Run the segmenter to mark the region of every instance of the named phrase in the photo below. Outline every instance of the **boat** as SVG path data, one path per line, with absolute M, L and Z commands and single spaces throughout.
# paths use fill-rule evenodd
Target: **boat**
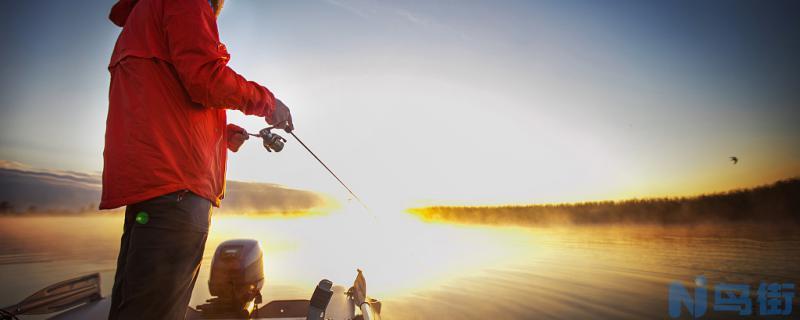
M 263 253 L 257 241 L 249 239 L 236 239 L 223 242 L 216 249 L 211 265 L 211 270 L 208 282 L 212 298 L 195 307 L 188 306 L 186 319 L 262 319 L 285 320 L 380 320 L 381 302 L 366 295 L 366 281 L 361 270 L 357 270 L 356 279 L 351 287 L 336 285 L 326 279 L 322 279 L 314 289 L 309 299 L 275 300 L 262 305 L 260 292 L 264 284 L 263 261 Z M 63 281 L 49 286 L 38 291 L 16 304 L 0 309 L 0 320 L 22 319 L 27 315 L 50 315 L 49 320 L 82 320 L 107 319 L 111 301 L 110 297 L 102 297 L 100 273 L 95 273 Z

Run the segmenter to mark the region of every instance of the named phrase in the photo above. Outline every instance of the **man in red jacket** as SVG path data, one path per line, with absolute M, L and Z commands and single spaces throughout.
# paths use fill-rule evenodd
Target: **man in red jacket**
M 265 118 L 267 123 L 288 131 L 294 129 L 289 109 L 266 88 L 245 79 L 227 66 L 230 56 L 219 39 L 216 20 L 222 6 L 222 0 L 121 0 L 113 6 L 109 19 L 123 29 L 116 43 L 109 66 L 111 77 L 105 144 L 101 210 L 126 206 L 125 221 L 112 296 L 109 319 L 183 319 L 199 269 L 209 227 L 211 207 L 219 205 L 224 193 L 226 148 L 236 152 L 247 137 L 245 130 L 226 122 L 226 109 L 236 109 L 246 114 Z

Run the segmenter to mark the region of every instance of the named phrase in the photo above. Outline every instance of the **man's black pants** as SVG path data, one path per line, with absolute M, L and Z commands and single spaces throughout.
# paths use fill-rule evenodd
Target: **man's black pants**
M 124 226 L 112 295 L 109 319 L 184 319 L 193 288 L 199 272 L 199 268 L 208 233 L 211 213 L 211 202 L 187 191 L 180 191 L 126 206 Z

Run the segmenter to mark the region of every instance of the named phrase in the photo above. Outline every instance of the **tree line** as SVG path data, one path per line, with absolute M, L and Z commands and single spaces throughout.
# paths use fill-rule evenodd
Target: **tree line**
M 793 178 L 779 181 L 769 185 L 720 193 L 702 195 L 691 197 L 636 199 L 620 201 L 604 201 L 563 204 L 545 204 L 494 206 L 438 206 L 409 209 L 410 213 L 415 214 L 426 220 L 438 220 L 467 223 L 531 225 L 566 224 L 590 225 L 597 224 L 683 224 L 729 222 L 749 222 L 783 224 L 787 223 L 800 224 L 800 178 Z

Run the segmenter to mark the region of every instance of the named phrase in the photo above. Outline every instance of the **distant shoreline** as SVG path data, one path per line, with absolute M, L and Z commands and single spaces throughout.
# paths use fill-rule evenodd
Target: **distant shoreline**
M 123 216 L 125 212 L 125 207 L 111 210 L 104 210 L 82 211 L 78 212 L 74 211 L 61 211 L 55 210 L 39 212 L 8 212 L 0 213 L 0 217 L 58 217 L 107 216 Z M 303 217 L 327 214 L 327 210 L 317 210 L 293 211 L 289 210 L 283 211 L 269 211 L 227 210 L 219 209 L 217 210 L 212 210 L 212 215 L 237 216 L 268 217 L 277 217 L 286 218 Z
M 687 197 L 639 199 L 558 204 L 544 204 L 497 206 L 436 206 L 407 209 L 410 214 L 415 215 L 426 221 L 438 221 L 474 224 L 535 226 L 540 225 L 592 225 L 615 224 L 642 224 L 673 225 L 746 222 L 751 223 L 800 225 L 800 178 L 795 177 L 759 187 Z

